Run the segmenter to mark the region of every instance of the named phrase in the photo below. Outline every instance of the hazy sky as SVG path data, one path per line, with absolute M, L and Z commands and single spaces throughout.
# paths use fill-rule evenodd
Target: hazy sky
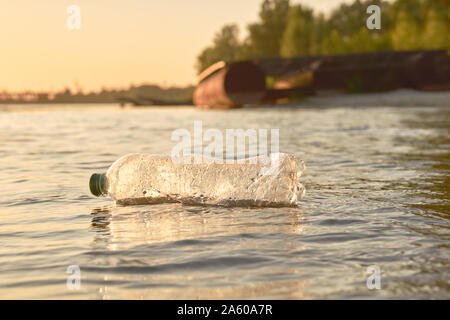
M 226 23 L 237 23 L 241 28 L 241 36 L 245 33 L 245 27 L 249 22 L 256 21 L 261 0 L 81 0 L 64 1 L 60 0 L 0 0 L 0 90 L 59 90 L 66 86 L 73 88 L 78 82 L 84 90 L 97 90 L 104 86 L 108 88 L 126 87 L 132 83 L 157 83 L 165 86 L 172 85 L 184 85 L 193 83 L 195 76 L 195 60 L 200 51 L 210 43 L 215 33 Z M 68 15 L 65 10 L 73 3 L 81 8 L 81 30 L 69 30 L 66 25 Z M 350 2 L 341 0 L 292 0 L 293 4 L 300 2 L 322 11 L 327 12 L 342 2 Z

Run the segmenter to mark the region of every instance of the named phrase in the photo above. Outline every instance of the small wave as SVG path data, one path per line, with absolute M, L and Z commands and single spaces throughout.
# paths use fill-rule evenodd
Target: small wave
M 133 260 L 133 264 L 126 266 L 104 267 L 84 267 L 83 270 L 96 273 L 97 272 L 119 273 L 132 274 L 146 274 L 163 273 L 184 272 L 188 271 L 193 272 L 203 272 L 206 270 L 213 271 L 218 269 L 231 268 L 237 267 L 241 268 L 250 267 L 256 264 L 260 265 L 260 264 L 272 261 L 271 259 L 259 257 L 250 257 L 247 255 L 243 256 L 220 257 L 216 258 L 204 258 L 182 263 L 172 263 L 153 265 L 145 265 L 144 261 L 142 266 L 137 266 L 135 260 Z M 122 263 L 127 263 L 124 259 Z

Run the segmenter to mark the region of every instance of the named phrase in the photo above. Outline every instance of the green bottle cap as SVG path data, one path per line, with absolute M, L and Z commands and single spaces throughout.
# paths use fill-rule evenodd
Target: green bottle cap
M 96 173 L 91 176 L 89 183 L 90 190 L 92 194 L 98 197 L 107 194 L 107 181 L 106 174 L 100 174 Z

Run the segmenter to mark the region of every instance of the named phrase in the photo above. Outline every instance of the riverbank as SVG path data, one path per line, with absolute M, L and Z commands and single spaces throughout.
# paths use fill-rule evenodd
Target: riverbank
M 352 94 L 336 94 L 320 95 L 309 98 L 294 104 L 297 106 L 314 107 L 339 107 L 343 106 L 348 107 L 425 107 L 450 106 L 450 91 L 419 91 L 407 89 L 402 89 L 394 91 L 378 93 Z
M 350 107 L 433 107 L 450 106 L 450 91 L 420 91 L 404 89 L 394 91 L 378 93 L 352 94 L 322 94 L 310 97 L 300 101 L 291 102 L 281 105 L 266 105 L 257 108 L 291 107 L 315 108 Z M 119 110 L 123 108 L 144 109 L 148 108 L 157 109 L 171 108 L 172 106 L 151 106 L 133 107 L 131 106 L 121 107 L 119 103 L 98 103 L 94 104 L 0 104 L 0 112 L 22 112 L 45 111 L 58 111 L 62 110 L 69 111 L 83 111 L 95 109 L 106 110 L 114 109 Z M 178 111 L 178 108 L 193 108 L 193 106 L 174 106 Z

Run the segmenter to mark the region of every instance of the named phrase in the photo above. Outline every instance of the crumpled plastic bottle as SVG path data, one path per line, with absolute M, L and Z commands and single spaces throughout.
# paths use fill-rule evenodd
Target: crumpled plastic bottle
M 299 182 L 299 177 L 305 169 L 305 165 L 303 161 L 285 153 L 276 153 L 269 156 L 263 156 L 234 160 L 222 160 L 194 155 L 176 158 L 168 156 L 143 154 L 130 154 L 122 157 L 112 164 L 105 174 L 92 174 L 90 181 L 90 189 L 95 196 L 108 195 L 118 204 L 124 205 L 145 204 L 152 204 L 168 202 L 178 202 L 186 204 L 203 205 L 258 207 L 271 206 L 296 206 L 305 193 L 305 187 Z

